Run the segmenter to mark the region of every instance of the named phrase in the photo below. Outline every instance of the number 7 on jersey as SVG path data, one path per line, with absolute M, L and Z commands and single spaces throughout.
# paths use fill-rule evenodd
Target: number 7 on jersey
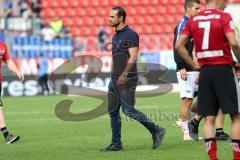
M 205 29 L 204 30 L 204 34 L 203 38 L 202 49 L 204 50 L 209 48 L 209 43 L 210 29 L 211 24 L 210 21 L 207 21 L 203 22 L 199 22 L 199 26 L 197 27 Z

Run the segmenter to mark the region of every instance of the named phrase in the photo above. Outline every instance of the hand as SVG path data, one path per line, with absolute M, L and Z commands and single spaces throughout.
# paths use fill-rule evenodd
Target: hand
M 195 83 L 198 84 L 199 78 L 199 72 L 197 72 L 196 75 L 195 79 Z
M 118 78 L 117 83 L 118 86 L 122 86 L 126 83 L 127 79 L 127 75 L 123 75 L 123 74 Z
M 24 80 L 24 75 L 20 72 L 17 73 L 18 78 L 22 81 Z
M 240 79 L 240 64 L 238 63 L 236 63 L 234 67 L 235 67 L 235 73 L 238 79 Z
M 180 70 L 179 71 L 181 78 L 182 79 L 185 81 L 187 80 L 187 72 L 185 68 L 184 68 Z

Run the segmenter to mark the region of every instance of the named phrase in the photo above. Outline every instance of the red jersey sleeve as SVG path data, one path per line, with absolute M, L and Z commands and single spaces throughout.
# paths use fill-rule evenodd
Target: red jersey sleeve
M 224 30 L 224 33 L 233 32 L 235 32 L 235 30 L 231 15 L 227 13 L 225 13 L 222 17 L 222 22 Z
M 10 53 L 9 55 L 8 50 L 6 46 L 5 47 L 5 52 L 3 56 L 3 61 L 5 62 L 11 58 Z
M 185 26 L 181 32 L 180 34 L 182 35 L 186 35 L 190 37 L 191 39 L 192 35 L 190 26 L 191 24 L 191 20 L 188 20 Z

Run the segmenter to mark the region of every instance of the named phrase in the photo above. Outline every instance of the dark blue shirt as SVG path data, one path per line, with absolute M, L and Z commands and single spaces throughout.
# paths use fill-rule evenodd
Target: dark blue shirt
M 177 70 L 180 70 L 184 68 L 188 71 L 192 71 L 192 69 L 189 65 L 188 66 L 185 62 L 179 55 L 175 49 L 175 45 L 177 40 L 180 35 L 181 32 L 185 26 L 189 18 L 187 16 L 183 16 L 185 17 L 179 22 L 175 28 L 174 33 L 174 40 L 173 44 L 174 52 L 174 59 L 176 63 L 177 67 L 176 66 Z M 192 53 L 194 46 L 194 44 L 192 40 L 191 40 L 187 42 L 185 46 L 190 56 L 192 57 Z
M 119 76 L 123 73 L 127 65 L 130 55 L 128 50 L 130 49 L 128 48 L 138 47 L 139 45 L 139 37 L 137 33 L 133 30 L 127 26 L 126 26 L 120 30 L 116 31 L 116 34 L 113 36 L 112 41 L 112 49 L 113 65 L 112 78 L 115 82 L 117 80 Z M 137 67 L 136 62 L 128 74 L 128 78 L 137 77 Z

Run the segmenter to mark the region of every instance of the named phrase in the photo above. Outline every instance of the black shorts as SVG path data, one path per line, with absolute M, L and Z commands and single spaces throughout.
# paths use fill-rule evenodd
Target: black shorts
M 1 81 L 0 84 L 0 107 L 4 106 L 3 105 L 1 98 L 2 85 Z
M 218 112 L 219 108 L 221 108 L 224 114 L 238 114 L 240 110 L 240 89 L 239 85 L 238 80 L 235 75 L 235 72 L 233 67 L 229 65 L 219 65 L 215 66 L 207 66 L 202 68 L 200 72 L 199 81 L 198 100 L 199 114 L 203 116 L 216 116 Z

